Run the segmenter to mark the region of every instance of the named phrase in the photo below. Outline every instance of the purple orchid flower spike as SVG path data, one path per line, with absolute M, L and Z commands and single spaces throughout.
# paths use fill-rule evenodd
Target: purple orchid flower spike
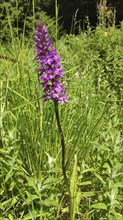
M 50 38 L 49 35 L 47 28 L 45 27 L 43 23 L 42 24 L 41 22 L 37 24 L 37 27 L 35 31 L 35 37 L 34 35 L 35 43 L 35 50 L 37 53 L 36 60 L 42 65 L 38 68 L 39 76 L 39 80 L 43 81 L 42 82 L 43 87 L 44 91 L 44 99 L 45 101 L 49 100 L 53 100 L 58 103 L 63 103 L 67 102 L 66 91 L 64 86 L 62 83 L 61 79 L 63 78 L 63 74 L 64 72 L 62 68 L 61 69 L 62 64 L 61 64 L 59 55 L 57 53 L 55 48 L 54 48 Z

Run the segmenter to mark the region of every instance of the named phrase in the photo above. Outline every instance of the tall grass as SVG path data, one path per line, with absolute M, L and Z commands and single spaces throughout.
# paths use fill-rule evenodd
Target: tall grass
M 71 219 L 101 220 L 108 219 L 121 220 L 123 213 L 123 157 L 122 145 L 123 141 L 122 135 L 123 83 L 122 71 L 123 67 L 122 57 L 123 41 L 123 32 L 122 28 L 118 29 L 114 27 L 103 30 L 99 25 L 94 31 L 89 30 L 76 36 L 72 35 L 63 36 L 59 41 L 57 38 L 57 50 L 61 57 L 65 73 L 65 78 L 69 102 L 64 105 L 60 105 L 60 115 L 66 143 L 66 158 L 65 162 L 67 173 L 70 183 L 70 189 L 72 200 L 72 204 Z M 28 42 L 14 37 L 10 22 L 10 33 L 12 37 L 12 42 L 8 46 L 1 43 L 0 52 L 2 59 L 0 59 L 1 67 L 0 71 L 1 79 L 1 108 L 0 125 L 1 131 L 0 142 L 1 146 L 0 151 L 1 158 L 0 163 L 0 168 L 1 172 L 0 177 L 0 219 L 25 219 L 48 219 L 52 220 L 57 219 L 69 219 L 68 206 L 68 195 L 64 187 L 61 164 L 61 149 L 55 117 L 54 110 L 54 106 L 52 102 L 43 102 L 42 97 L 42 87 L 38 84 L 34 48 L 32 41 Z M 15 59 L 14 63 L 11 58 Z

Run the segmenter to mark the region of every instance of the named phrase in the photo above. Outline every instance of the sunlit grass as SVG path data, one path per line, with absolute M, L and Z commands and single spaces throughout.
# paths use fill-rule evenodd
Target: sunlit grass
M 123 184 L 122 179 L 123 174 L 122 145 L 122 115 L 123 101 L 122 72 L 123 66 L 122 55 L 123 43 L 122 39 L 123 33 L 122 29 L 107 29 L 106 34 L 98 26 L 95 32 L 83 33 L 77 36 L 70 35 L 62 37 L 57 43 L 57 51 L 61 55 L 61 59 L 65 73 L 65 78 L 69 102 L 60 106 L 60 115 L 66 143 L 66 166 L 68 178 L 73 181 L 75 191 L 72 192 L 76 199 L 74 202 L 75 219 L 90 219 L 94 220 L 99 219 L 122 219 L 123 209 L 123 192 L 122 188 Z M 0 119 L 1 137 L 0 142 L 1 146 L 0 150 L 1 158 L 0 166 L 1 172 L 0 176 L 1 190 L 0 215 L 1 219 L 68 219 L 68 196 L 65 191 L 63 181 L 61 166 L 61 149 L 55 117 L 54 110 L 54 106 L 52 102 L 43 102 L 42 97 L 42 87 L 38 83 L 33 42 L 26 42 L 13 38 L 14 44 L 5 45 L 1 44 L 0 50 L 0 54 L 17 60 L 13 62 L 8 59 L 0 59 L 1 93 L 1 115 Z

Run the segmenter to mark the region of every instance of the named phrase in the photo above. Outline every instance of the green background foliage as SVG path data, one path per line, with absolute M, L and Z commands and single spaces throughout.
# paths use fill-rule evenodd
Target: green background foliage
M 122 220 L 123 214 L 123 104 L 123 28 L 121 22 L 121 26 L 118 30 L 112 22 L 112 26 L 103 26 L 101 22 L 93 31 L 88 23 L 88 29 L 80 33 L 76 36 L 72 34 L 65 34 L 57 38 L 59 27 L 56 27 L 55 20 L 49 17 L 43 12 L 43 19 L 50 31 L 52 39 L 56 44 L 58 53 L 61 57 L 65 76 L 64 80 L 67 88 L 68 103 L 59 106 L 61 122 L 65 137 L 66 147 L 66 157 L 65 162 L 68 176 L 70 183 L 70 191 L 72 199 L 72 204 L 71 220 Z M 0 127 L 0 219 L 9 220 L 47 219 L 54 220 L 69 220 L 68 206 L 69 202 L 68 194 L 64 186 L 61 165 L 61 149 L 55 117 L 53 101 L 43 102 L 42 95 L 42 88 L 37 79 L 37 64 L 34 58 L 35 56 L 33 40 L 33 18 L 31 23 L 23 13 L 18 16 L 18 20 L 23 17 L 26 28 L 26 22 L 30 24 L 29 34 L 30 38 L 26 37 L 26 30 L 18 38 L 19 29 L 14 23 L 14 11 L 9 10 L 11 16 L 7 16 L 7 20 L 3 20 L 9 28 L 6 29 L 6 35 L 10 41 L 6 45 L 1 40 L 0 49 L 0 80 L 1 104 Z M 47 1 L 48 5 L 43 5 L 43 7 L 49 7 L 51 1 Z M 32 8 L 32 16 L 34 16 L 34 12 Z
M 1 25 L 0 34 L 0 38 L 5 41 L 7 41 L 11 38 L 9 30 L 13 29 L 12 30 L 13 34 L 18 37 L 20 37 L 20 35 L 24 35 L 30 37 L 31 37 L 35 27 L 35 22 L 39 20 L 43 21 L 49 28 L 52 33 L 54 33 L 55 32 L 54 19 L 49 17 L 43 9 L 43 7 L 46 11 L 48 6 L 49 6 L 48 1 L 47 4 L 43 4 L 42 1 L 32 1 L 24 0 L 20 1 L 16 0 L 8 1 L 7 2 L 3 0 L 0 4 L 0 9 L 1 13 L 0 14 L 0 27 Z
M 10 38 L 8 29 L 12 28 L 17 37 L 23 34 L 31 37 L 32 30 L 34 30 L 35 22 L 40 19 L 46 23 L 51 27 L 53 24 L 53 19 L 55 15 L 55 0 L 46 0 L 48 1 L 40 0 L 6 0 L 1 0 L 0 5 L 0 38 L 7 42 Z M 98 23 L 97 12 L 97 6 L 100 1 L 98 0 L 75 0 L 77 1 L 71 0 L 58 0 L 57 3 L 58 3 L 59 23 L 62 28 L 62 35 L 64 30 L 68 33 L 78 33 L 82 29 L 87 29 L 88 19 L 90 23 L 93 27 Z M 116 9 L 116 18 L 115 22 L 118 24 L 123 19 L 122 12 L 123 8 L 123 4 L 122 0 L 112 1 L 107 0 L 107 4 Z M 55 32 L 53 26 L 49 31 Z M 10 27 L 10 23 L 11 25 L 13 27 Z M 50 20 L 49 18 L 50 15 Z

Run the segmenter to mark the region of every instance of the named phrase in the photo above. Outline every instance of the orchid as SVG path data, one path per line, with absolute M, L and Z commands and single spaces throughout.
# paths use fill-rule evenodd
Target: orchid
M 39 80 L 41 80 L 43 86 L 44 92 L 44 99 L 45 101 L 49 100 L 53 100 L 57 102 L 58 103 L 63 103 L 67 102 L 66 91 L 64 86 L 61 80 L 63 77 L 64 70 L 61 68 L 62 65 L 60 61 L 60 57 L 57 53 L 56 48 L 54 48 L 54 47 L 49 36 L 48 30 L 47 29 L 44 25 L 44 24 L 40 22 L 40 23 L 37 24 L 37 27 L 35 31 L 35 37 L 34 35 L 35 43 L 35 50 L 37 53 L 36 59 L 40 64 L 41 65 L 38 69 L 39 75 Z

